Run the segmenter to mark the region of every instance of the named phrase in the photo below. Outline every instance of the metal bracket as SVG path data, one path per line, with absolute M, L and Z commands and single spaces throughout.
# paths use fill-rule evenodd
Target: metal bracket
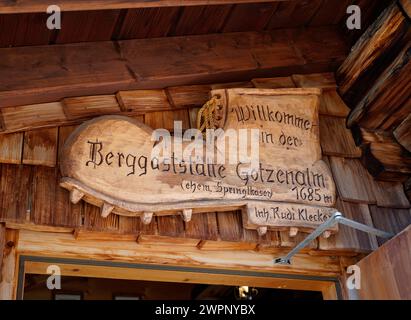
M 310 243 L 311 241 L 315 239 L 328 229 L 340 223 L 349 227 L 368 233 L 384 238 L 393 238 L 394 234 L 380 230 L 344 217 L 341 212 L 336 212 L 326 221 L 320 225 L 310 234 L 302 241 L 293 248 L 285 257 L 281 257 L 274 259 L 274 264 L 291 265 L 291 258 Z

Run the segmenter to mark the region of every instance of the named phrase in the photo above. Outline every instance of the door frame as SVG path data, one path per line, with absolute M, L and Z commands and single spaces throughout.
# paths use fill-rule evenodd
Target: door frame
M 275 273 L 254 271 L 180 266 L 122 262 L 79 259 L 75 258 L 63 258 L 46 256 L 24 255 L 19 255 L 18 262 L 18 273 L 16 299 L 22 301 L 24 294 L 24 282 L 26 274 L 47 274 L 47 266 L 52 265 L 59 265 L 62 276 L 78 276 L 115 279 L 194 283 L 207 284 L 234 285 L 238 286 L 243 285 L 260 287 L 314 291 L 321 291 L 324 300 L 331 300 L 342 299 L 342 295 L 340 283 L 338 277 L 313 276 L 307 275 Z

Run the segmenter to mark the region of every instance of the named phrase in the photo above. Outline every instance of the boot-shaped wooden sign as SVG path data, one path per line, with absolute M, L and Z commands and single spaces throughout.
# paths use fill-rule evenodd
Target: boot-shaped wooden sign
M 335 186 L 328 167 L 321 159 L 319 132 L 318 101 L 321 93 L 319 89 L 222 89 L 210 91 L 211 101 L 199 112 L 199 124 L 203 132 L 192 130 L 181 134 L 177 123 L 173 137 L 166 130 L 155 130 L 134 119 L 123 116 L 103 116 L 84 123 L 67 140 L 60 156 L 62 177 L 61 186 L 69 190 L 72 203 L 82 199 L 101 208 L 101 214 L 105 217 L 111 213 L 128 216 L 140 216 L 144 223 L 150 223 L 154 215 L 181 214 L 185 221 L 189 221 L 193 213 L 242 209 L 244 227 L 258 230 L 261 236 L 267 229 L 290 230 L 294 233 L 314 228 L 329 218 L 335 211 Z M 336 227 L 328 233 L 337 231 Z

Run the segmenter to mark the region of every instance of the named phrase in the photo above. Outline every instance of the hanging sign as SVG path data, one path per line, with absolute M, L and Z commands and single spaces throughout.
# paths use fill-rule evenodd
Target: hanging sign
M 221 89 L 212 91 L 209 105 L 201 113 L 205 135 L 196 130 L 181 131 L 181 124 L 176 122 L 173 135 L 164 130 L 155 130 L 132 118 L 121 116 L 103 116 L 84 123 L 74 131 L 65 144 L 61 156 L 62 186 L 70 191 L 71 201 L 76 202 L 82 199 L 101 208 L 101 213 L 105 217 L 111 213 L 129 216 L 139 216 L 148 224 L 154 215 L 182 214 L 185 221 L 189 221 L 192 213 L 241 209 L 243 213 L 243 223 L 246 228 L 256 229 L 262 234 L 268 229 L 301 228 L 314 228 L 326 220 L 335 211 L 335 186 L 328 167 L 322 160 L 319 140 L 318 101 L 320 89 Z

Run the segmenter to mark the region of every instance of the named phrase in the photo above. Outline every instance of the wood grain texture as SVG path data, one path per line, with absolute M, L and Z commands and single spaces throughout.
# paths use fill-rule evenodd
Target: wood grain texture
M 329 157 L 334 179 L 336 183 L 338 194 L 342 200 L 347 201 L 369 203 L 376 203 L 376 199 L 374 191 L 375 183 L 373 179 L 358 159 L 348 159 L 337 157 Z
M 379 207 L 374 205 L 370 205 L 370 210 L 373 223 L 376 228 L 397 234 L 411 224 L 411 209 L 398 209 Z M 377 238 L 378 242 L 380 245 L 386 242 L 388 240 L 381 238 Z
M 225 32 L 255 31 L 261 31 L 265 29 L 270 20 L 277 8 L 278 3 L 273 2 L 271 3 L 243 4 L 239 4 L 234 6 L 225 22 L 224 26 L 222 30 Z
M 33 167 L 31 166 L 2 164 L 0 170 L 0 175 L 1 179 L 0 184 L 0 220 L 5 221 L 21 222 L 24 223 L 29 221 L 32 201 L 32 177 Z
M 1 32 L 0 37 L 0 47 L 24 46 L 45 45 L 49 44 L 50 40 L 52 39 L 53 31 L 47 28 L 47 20 L 48 16 L 45 9 L 40 12 L 42 13 L 32 14 L 0 14 L 0 30 L 6 31 L 8 32 Z
M 120 90 L 161 88 L 172 86 L 219 82 L 244 81 L 256 77 L 282 76 L 300 72 L 318 72 L 331 70 L 345 58 L 347 48 L 336 28 L 315 27 L 302 30 L 290 29 L 280 31 L 234 33 L 130 40 L 84 43 L 37 47 L 5 48 L 0 49 L 2 60 L 2 71 L 0 75 L 0 103 L 2 107 L 49 102 L 69 97 L 86 95 L 113 94 Z M 318 46 L 324 47 L 319 52 Z
M 411 173 L 411 157 L 408 151 L 407 151 L 394 141 L 393 143 L 383 143 L 375 142 L 365 146 L 363 149 L 363 153 L 362 160 L 370 173 L 377 179 L 388 181 L 405 181 Z
M 345 118 L 321 115 L 320 118 L 320 140 L 323 154 L 331 156 L 336 156 L 354 158 L 359 158 L 361 155 L 361 150 L 356 146 L 350 130 L 346 128 L 345 123 Z
M 321 1 L 314 0 L 316 1 L 301 1 L 283 2 L 279 3 L 267 26 L 267 29 L 275 29 L 289 27 L 304 26 L 309 22 L 321 5 Z
M 83 43 L 46 46 L 7 48 L 0 49 L 2 58 L 2 71 L 0 75 L 0 103 L 3 107 L 19 105 L 40 103 L 59 100 L 66 97 L 86 95 L 111 94 L 121 89 L 129 89 L 130 84 L 136 81 L 121 59 L 115 45 L 111 42 L 94 42 L 92 43 Z
M 294 82 L 293 81 L 292 77 L 280 77 L 276 78 L 258 78 L 252 79 L 252 84 L 257 88 L 275 89 L 282 88 L 292 88 L 296 87 Z
M 120 107 L 115 95 L 100 95 L 98 96 L 90 96 L 80 97 L 66 98 L 62 100 L 63 108 L 65 114 L 68 119 L 84 119 L 96 116 L 107 114 L 116 114 L 121 112 Z
M 368 253 L 378 248 L 378 245 L 376 237 L 344 225 L 340 225 L 338 233 L 326 239 L 322 237 L 318 238 L 320 250 L 358 252 Z M 349 203 L 345 201 L 337 200 L 337 209 L 347 218 L 373 227 L 373 224 L 368 204 Z
M 397 141 L 406 149 L 411 152 L 411 112 L 404 121 L 395 129 L 393 133 Z
M 42 104 L 26 105 L 15 107 L 2 108 L 1 112 L 5 128 L 5 132 L 11 132 L 27 130 L 34 128 L 56 126 L 67 121 L 66 116 L 64 112 L 62 103 L 57 102 L 56 102 Z
M 115 180 L 105 187 L 102 195 L 100 189 L 105 179 L 100 174 L 107 175 L 108 179 L 112 178 L 113 170 L 117 170 L 117 163 L 103 171 L 99 167 L 102 163 L 96 164 L 95 171 L 86 164 L 91 162 L 81 158 L 90 156 L 90 151 L 88 145 L 93 137 L 110 144 L 111 148 L 115 152 L 131 146 L 138 146 L 144 149 L 133 151 L 144 155 L 147 149 L 151 152 L 152 144 L 149 139 L 152 130 L 128 118 L 115 116 L 110 116 L 96 119 L 82 126 L 70 140 L 70 144 L 66 145 L 61 164 L 62 173 L 65 177 L 62 181 L 62 186 L 73 192 L 73 188 L 82 192 L 73 200 L 74 204 L 83 196 L 87 202 L 103 208 L 105 204 L 111 205 L 114 213 L 122 215 L 140 216 L 145 212 L 150 212 L 158 215 L 177 214 L 186 208 L 195 210 L 202 206 L 206 210 L 214 210 L 215 206 L 210 203 L 201 203 L 205 200 L 212 200 L 216 197 L 220 199 L 224 196 L 203 193 L 199 196 L 199 189 L 196 193 L 182 194 L 173 189 L 167 189 L 174 184 L 180 186 L 181 175 L 177 177 L 170 172 L 164 178 L 160 178 L 155 168 L 149 169 L 143 174 L 135 173 L 138 180 L 127 178 L 120 180 L 118 174 L 114 174 Z M 229 101 L 235 105 L 251 105 L 249 103 L 262 104 L 256 100 L 261 98 L 264 103 L 268 103 L 268 98 L 275 95 L 279 100 L 270 100 L 270 104 L 274 103 L 276 108 L 280 108 L 283 102 L 293 98 L 294 104 L 306 103 L 305 112 L 308 112 L 304 117 L 313 123 L 312 130 L 308 133 L 307 128 L 302 131 L 308 134 L 302 138 L 305 152 L 287 151 L 287 154 L 293 153 L 296 159 L 302 157 L 309 168 L 315 167 L 316 172 L 321 172 L 323 179 L 323 184 L 318 186 L 326 189 L 319 196 L 317 205 L 332 206 L 334 198 L 333 191 L 333 185 L 330 179 L 328 170 L 319 160 L 318 126 L 317 125 L 318 99 L 319 91 L 306 89 L 282 90 L 278 91 L 254 89 L 232 89 L 223 94 L 230 94 Z M 261 224 L 275 229 L 280 222 L 280 227 L 287 227 L 291 223 L 275 221 L 262 222 L 250 218 L 245 227 L 255 229 Z M 269 201 L 295 202 L 307 204 L 315 199 L 313 195 L 311 199 L 298 198 L 294 193 L 289 200 L 270 195 Z M 311 228 L 321 222 L 323 218 L 313 219 L 292 219 L 300 228 Z M 311 206 L 302 208 L 296 205 L 291 210 L 308 210 L 308 215 L 317 214 L 316 208 Z M 221 127 L 225 128 L 236 127 L 235 115 L 230 117 Z M 270 145 L 260 156 L 267 158 L 267 151 L 272 152 L 273 146 Z M 237 208 L 243 204 L 232 204 L 226 203 L 230 210 Z M 157 181 L 159 188 L 154 191 L 151 189 L 153 180 Z M 242 235 L 248 238 L 255 237 L 255 232 L 249 232 Z M 79 175 L 74 168 L 81 168 L 86 171 Z M 82 131 L 90 133 L 91 137 L 82 137 Z M 81 146 L 76 152 L 70 149 L 75 145 Z M 117 197 L 124 192 L 131 198 Z M 192 204 L 185 202 L 180 204 L 177 199 L 194 202 Z M 100 177 L 97 185 L 94 177 L 98 173 Z M 286 210 L 284 205 L 277 204 L 281 210 Z M 225 204 L 221 201 L 220 208 L 224 211 Z M 80 183 L 76 186 L 70 184 L 75 180 Z M 160 225 L 165 219 L 158 220 L 160 233 Z M 170 217 L 170 224 L 175 224 Z M 222 108 L 230 108 L 226 104 Z M 124 149 L 123 153 L 131 152 Z M 310 173 L 304 167 L 304 172 Z M 162 127 L 165 123 L 157 124 Z M 87 150 L 80 150 L 84 146 Z M 328 211 L 323 215 L 330 215 Z M 255 211 L 250 208 L 248 212 Z M 290 112 L 288 106 L 286 112 Z M 290 158 L 287 156 L 287 164 Z M 79 163 L 79 167 L 73 165 Z M 161 193 L 161 199 L 157 195 Z M 301 108 L 297 108 L 299 113 Z M 168 114 L 163 112 L 163 116 Z M 176 113 L 172 113 L 173 118 Z M 126 173 L 126 177 L 131 175 Z M 227 174 L 230 178 L 232 174 Z
M 350 89 L 351 89 L 359 78 L 370 69 L 380 56 L 386 54 L 393 45 L 403 36 L 407 29 L 407 23 L 405 18 L 394 1 L 367 30 L 357 42 L 351 51 L 351 53 L 340 67 L 337 73 L 337 80 L 340 92 L 344 97 Z
M 273 256 L 281 256 L 289 250 L 274 249 L 270 252 L 257 252 L 250 250 L 237 251 L 233 252 L 229 250 L 205 251 L 192 247 L 182 246 L 177 249 L 172 246 L 156 246 L 139 244 L 134 241 L 130 242 L 113 240 L 109 241 L 76 241 L 74 235 L 61 233 L 43 233 L 24 230 L 20 232 L 19 247 L 20 252 L 24 252 L 31 255 L 47 255 L 53 252 L 55 256 L 80 259 L 84 258 L 102 261 L 112 261 L 138 263 L 149 263 L 198 267 L 227 268 L 234 270 L 263 271 L 290 274 L 304 274 L 334 276 L 340 273 L 339 260 L 323 256 L 311 256 L 307 254 L 297 254 L 291 266 L 272 265 Z
M 196 6 L 184 7 L 180 9 L 181 11 L 176 24 L 169 34 L 177 36 L 182 35 L 204 34 L 211 33 L 219 33 L 222 29 L 228 16 L 229 16 L 233 6 L 231 3 L 226 5 L 208 6 Z
M 170 7 L 166 8 L 149 8 L 127 9 L 123 19 L 119 21 L 120 27 L 118 31 L 115 31 L 112 38 L 117 40 L 132 39 L 150 38 L 163 37 L 169 35 L 170 30 L 178 16 L 180 8 L 176 7 Z
M 6 246 L 4 247 L 2 259 L 3 259 L 2 266 L 0 270 L 0 300 L 11 300 L 16 299 L 17 277 L 18 279 L 17 268 L 18 262 L 17 251 L 16 246 L 17 248 L 19 237 L 19 230 L 6 230 L 5 239 Z
M 372 87 L 362 98 L 360 102 L 354 107 L 347 120 L 348 127 L 357 123 L 361 126 L 368 129 L 377 129 L 381 127 L 385 129 L 389 129 L 393 126 L 399 125 L 404 118 L 411 112 L 411 102 L 410 98 L 411 86 L 409 79 L 409 75 L 411 71 L 411 64 L 410 60 L 411 50 L 411 39 L 404 47 L 398 55 L 385 69 L 374 82 Z
M 60 44 L 93 41 L 102 41 L 111 39 L 115 27 L 121 10 L 96 10 L 94 11 L 72 12 L 63 12 L 61 21 L 62 27 L 59 31 L 55 40 L 55 43 Z
M 70 201 L 69 192 L 59 186 L 59 182 L 61 178 L 61 174 L 59 170 L 57 173 L 56 180 L 54 183 L 55 187 L 55 209 L 53 215 L 53 225 L 58 226 L 69 227 L 73 227 L 73 228 L 81 226 L 82 222 L 83 207 L 83 203 L 81 202 L 74 204 Z M 68 137 L 76 128 L 76 126 L 65 126 L 58 128 L 58 154 L 60 154 L 65 142 Z
M 170 105 L 166 94 L 164 90 L 137 90 L 133 91 L 119 91 L 116 95 L 118 101 L 122 110 L 131 114 L 140 115 L 149 112 L 161 111 L 172 110 L 172 106 Z
M 119 216 L 112 214 L 105 218 L 101 217 L 101 213 L 100 208 L 94 206 L 84 202 L 84 223 L 83 227 L 88 230 L 93 231 L 100 231 L 117 232 L 119 229 Z
M 5 248 L 6 242 L 6 230 L 5 225 L 0 223 L 0 271 L 2 270 L 3 258 L 3 253 Z M 0 282 L 1 280 L 1 272 L 0 274 Z
M 214 241 L 218 239 L 219 232 L 218 228 L 217 223 L 216 213 L 210 212 L 211 213 L 198 214 L 194 214 L 190 222 L 185 222 L 185 236 L 189 238 L 205 240 L 214 240 Z
M 0 163 L 20 164 L 21 163 L 23 147 L 23 133 L 13 133 L 9 134 L 4 134 L 0 135 Z
M 320 99 L 320 114 L 338 117 L 345 118 L 349 115 L 350 110 L 335 89 L 324 89 Z
M 410 203 L 405 193 L 405 186 L 400 182 L 376 181 L 376 187 L 374 190 L 376 197 L 377 201 L 377 205 L 381 207 L 400 208 L 410 208 Z
M 238 3 L 268 2 L 277 1 L 290 1 L 288 0 L 183 0 L 154 0 L 148 2 L 144 0 L 133 1 L 131 0 L 112 0 L 108 1 L 104 0 L 92 0 L 85 2 L 81 0 L 65 0 L 58 3 L 62 11 L 104 10 L 112 9 L 139 8 L 162 7 L 183 6 L 212 5 Z M 36 12 L 44 12 L 44 9 L 50 4 L 45 0 L 25 0 L 21 1 L 17 4 L 13 4 L 6 0 L 2 0 L 0 3 L 0 13 L 13 13 Z
M 30 220 L 36 224 L 53 225 L 53 221 L 55 217 L 56 192 L 57 168 L 39 166 L 35 166 L 33 172 L 33 182 L 32 205 L 32 209 L 30 215 Z
M 361 280 L 361 290 L 358 290 L 359 299 L 364 300 L 407 300 L 411 299 L 411 272 L 409 266 L 411 262 L 411 227 L 408 228 L 389 241 L 379 249 L 363 259 L 357 265 L 360 267 L 362 275 Z
M 23 155 L 22 162 L 23 164 L 40 165 L 54 167 L 56 163 L 57 155 L 57 150 L 58 128 L 47 128 L 31 131 L 25 132 L 24 136 Z
M 324 89 L 335 89 L 337 86 L 335 81 L 334 74 L 329 72 L 327 73 L 323 73 L 301 74 L 296 74 L 292 75 L 292 79 L 295 84 L 295 86 L 305 88 L 314 87 Z
M 165 90 L 170 103 L 175 108 L 183 108 L 202 107 L 204 103 L 208 101 L 210 92 L 210 90 L 216 89 L 231 88 L 252 88 L 253 86 L 251 82 L 246 81 L 246 82 L 223 83 L 217 84 L 213 84 L 197 85 L 169 87 Z
M 222 212 L 217 215 L 217 220 L 219 235 L 222 241 L 234 241 L 238 242 L 242 240 L 242 231 L 243 227 L 242 226 L 241 213 L 237 211 L 231 212 Z

